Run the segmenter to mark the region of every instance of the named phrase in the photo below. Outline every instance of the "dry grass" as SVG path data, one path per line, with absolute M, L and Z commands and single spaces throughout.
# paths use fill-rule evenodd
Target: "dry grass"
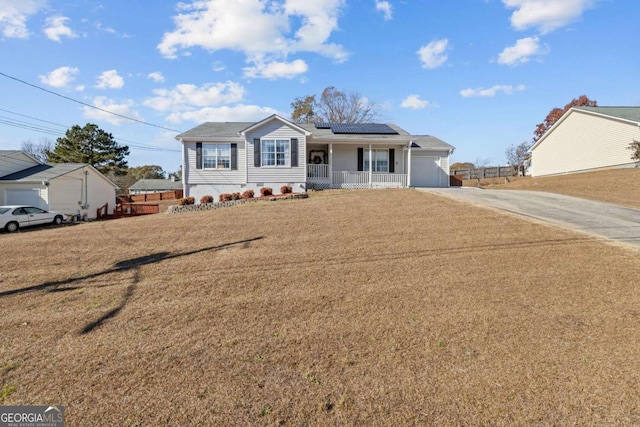
M 640 272 L 639 252 L 474 206 L 460 210 L 456 201 L 411 190 L 315 192 L 310 199 L 251 205 L 175 216 L 155 215 L 0 236 L 4 250 L 0 280 L 0 387 L 14 387 L 3 404 L 63 404 L 66 408 L 68 425 L 294 425 L 639 425 L 640 419 L 640 294 L 637 282 Z
M 507 183 L 504 178 L 481 180 L 480 186 L 489 189 L 511 189 L 541 191 L 564 194 L 598 201 L 602 201 L 631 207 L 640 208 L 640 168 L 630 168 L 626 169 L 616 169 L 585 173 L 550 177 L 532 178 L 528 177 L 522 178 L 512 178 L 512 182 Z M 470 180 L 463 183 L 468 186 L 478 186 L 477 180 Z

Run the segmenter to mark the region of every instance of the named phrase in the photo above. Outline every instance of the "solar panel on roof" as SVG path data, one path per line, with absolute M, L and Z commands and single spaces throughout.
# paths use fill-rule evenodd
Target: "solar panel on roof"
M 331 124 L 329 123 L 317 122 L 319 123 L 315 123 L 316 130 L 317 129 L 329 129 L 331 128 Z
M 330 128 L 334 134 L 390 134 L 388 135 L 398 134 L 398 132 L 386 124 L 368 123 L 350 124 L 352 123 L 330 123 Z

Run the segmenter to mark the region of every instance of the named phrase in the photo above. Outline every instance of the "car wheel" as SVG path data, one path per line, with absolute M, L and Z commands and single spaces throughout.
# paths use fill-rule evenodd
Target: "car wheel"
M 16 222 L 8 222 L 10 223 L 6 224 L 5 229 L 7 232 L 16 232 L 19 228 L 19 224 Z
M 58 225 L 60 225 L 63 221 L 63 217 L 59 215 L 58 215 L 54 217 L 53 224 Z

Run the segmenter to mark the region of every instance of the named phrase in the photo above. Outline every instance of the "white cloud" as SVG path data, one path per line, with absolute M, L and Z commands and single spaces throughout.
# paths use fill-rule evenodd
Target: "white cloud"
M 212 65 L 212 70 L 215 72 L 220 72 L 226 69 L 225 65 L 222 62 L 218 61 L 214 61 L 214 62 Z
M 379 0 L 375 0 L 375 4 L 376 8 L 377 11 L 382 13 L 384 17 L 384 19 L 388 21 L 392 19 L 392 6 L 389 1 Z
M 291 79 L 307 72 L 309 68 L 305 61 L 298 59 L 292 62 L 279 62 L 275 61 L 266 64 L 257 62 L 254 67 L 247 67 L 243 69 L 245 77 L 254 78 L 264 78 L 273 80 L 281 78 Z
M 124 79 L 120 76 L 118 74 L 117 70 L 111 70 L 105 71 L 98 76 L 98 80 L 95 87 L 102 89 L 121 89 L 124 85 Z
M 429 101 L 424 100 L 420 99 L 420 95 L 410 95 L 402 101 L 401 106 L 404 108 L 409 108 L 417 110 L 418 109 L 422 109 L 427 107 L 430 105 Z
M 197 47 L 212 51 L 226 49 L 243 52 L 247 57 L 249 62 L 270 62 L 296 52 L 312 52 L 321 54 L 342 62 L 349 56 L 341 45 L 328 42 L 329 37 L 338 27 L 338 17 L 346 0 L 285 0 L 279 1 L 249 0 L 200 0 L 190 4 L 178 3 L 179 14 L 174 17 L 175 30 L 164 34 L 157 48 L 166 58 L 176 58 L 179 52 L 190 48 Z
M 69 18 L 62 16 L 54 16 L 46 18 L 45 29 L 43 30 L 48 39 L 58 42 L 61 42 L 62 37 L 74 38 L 78 37 L 76 33 L 70 28 L 66 24 Z
M 419 58 L 422 63 L 422 67 L 428 69 L 433 69 L 439 67 L 444 64 L 447 60 L 446 50 L 448 49 L 448 39 L 435 40 L 420 48 L 417 52 Z
M 28 38 L 30 34 L 27 25 L 27 19 L 32 15 L 37 13 L 46 6 L 46 0 L 0 0 L 0 30 L 3 36 L 9 38 Z
M 523 64 L 529 61 L 532 56 L 541 55 L 548 53 L 548 49 L 541 48 L 538 37 L 526 37 L 528 38 L 519 39 L 514 46 L 505 48 L 498 56 L 498 63 L 505 65 L 514 65 Z
M 525 85 L 519 85 L 515 87 L 508 85 L 495 85 L 490 88 L 479 88 L 473 89 L 471 88 L 459 91 L 460 95 L 466 98 L 471 97 L 493 97 L 501 92 L 508 95 L 512 94 L 516 92 L 524 91 L 526 89 Z
M 160 72 L 152 72 L 147 75 L 147 78 L 151 79 L 156 82 L 159 83 L 161 83 L 165 81 L 165 79 L 162 73 Z
M 63 88 L 75 80 L 75 77 L 79 70 L 74 67 L 64 66 L 56 69 L 52 71 L 45 75 L 40 75 L 39 78 L 41 82 L 50 86 L 58 88 Z
M 228 122 L 238 121 L 255 122 L 263 119 L 268 116 L 275 114 L 287 116 L 286 114 L 269 107 L 262 107 L 254 105 L 247 105 L 239 104 L 234 106 L 208 107 L 191 111 L 173 113 L 165 119 L 172 123 L 180 123 L 184 121 L 189 121 L 197 123 L 202 123 L 207 121 Z
M 106 97 L 99 96 L 99 97 L 94 98 L 93 105 L 104 110 L 109 111 L 124 116 L 133 118 L 139 120 L 144 120 L 133 108 L 135 105 L 132 100 L 125 100 L 119 103 Z M 98 120 L 107 122 L 116 125 L 124 123 L 131 123 L 131 121 L 121 117 L 99 110 L 84 105 L 82 108 L 84 118 L 91 120 Z
M 596 0 L 502 0 L 503 4 L 510 9 L 516 9 L 511 16 L 510 20 L 513 28 L 517 30 L 522 30 L 530 28 L 538 28 L 541 33 L 546 34 L 564 26 L 579 19 L 583 12 L 594 5 Z
M 223 83 L 207 84 L 201 87 L 190 84 L 181 84 L 177 85 L 172 89 L 156 89 L 151 92 L 156 96 L 143 101 L 145 105 L 158 111 L 167 112 L 174 112 L 194 110 L 194 109 L 239 102 L 242 100 L 245 94 L 245 89 L 238 83 L 228 81 Z

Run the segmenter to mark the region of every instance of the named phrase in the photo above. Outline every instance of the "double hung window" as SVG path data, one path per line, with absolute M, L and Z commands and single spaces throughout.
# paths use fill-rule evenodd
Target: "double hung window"
M 287 167 L 291 166 L 291 140 L 287 139 L 261 139 L 261 166 L 283 167 Z
M 202 160 L 204 169 L 231 169 L 231 144 L 219 144 L 205 143 L 202 147 Z

